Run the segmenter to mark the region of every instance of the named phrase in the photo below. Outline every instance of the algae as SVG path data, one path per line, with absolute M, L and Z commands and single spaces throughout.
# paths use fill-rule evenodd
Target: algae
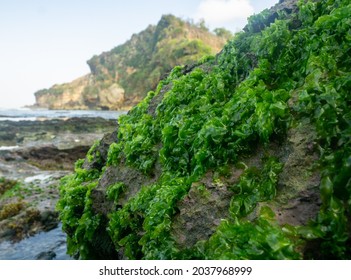
M 322 1 L 298 1 L 297 6 L 288 1 L 286 9 L 281 8 L 283 1 L 277 7 L 250 18 L 247 28 L 235 36 L 216 57 L 204 60 L 189 67 L 178 66 L 140 103 L 119 120 L 116 142 L 112 142 L 100 160 L 106 165 L 84 169 L 81 161 L 76 165 L 76 173 L 64 179 L 61 186 L 61 197 L 58 207 L 64 230 L 68 233 L 68 252 L 79 258 L 164 259 L 280 259 L 325 258 L 350 259 L 351 164 L 350 71 L 351 56 L 350 49 L 351 6 L 347 0 Z M 104 255 L 100 254 L 99 235 L 104 237 Z M 128 179 L 136 182 L 131 186 Z M 276 12 L 279 6 L 283 12 Z

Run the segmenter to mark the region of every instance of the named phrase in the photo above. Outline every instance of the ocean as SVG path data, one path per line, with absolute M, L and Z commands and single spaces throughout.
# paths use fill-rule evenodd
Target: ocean
M 85 117 L 90 117 L 94 118 L 99 117 L 106 119 L 117 119 L 121 115 L 126 114 L 126 111 L 111 111 L 79 110 L 56 110 L 36 109 L 22 108 L 16 109 L 12 109 L 0 108 L 0 121 L 7 121 L 5 120 L 14 121 L 20 121 L 24 120 L 31 121 L 46 119 L 62 119 L 71 118 L 78 117 L 76 118 Z

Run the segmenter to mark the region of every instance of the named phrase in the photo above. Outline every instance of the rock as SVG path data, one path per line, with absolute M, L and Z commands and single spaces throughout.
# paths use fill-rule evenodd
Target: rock
M 269 9 L 264 10 L 264 19 L 263 21 L 253 22 L 250 26 L 250 24 L 244 27 L 245 32 L 246 31 L 259 32 L 270 25 L 272 23 L 277 19 L 279 18 L 279 14 L 286 13 L 286 15 L 296 14 L 298 12 L 298 8 L 297 6 L 298 0 L 280 0 L 279 3 L 278 3 Z M 300 24 L 299 22 L 295 28 Z M 294 24 L 296 24 L 296 21 L 294 21 Z
M 12 145 L 17 147 L 16 149 L 0 151 L 0 162 L 2 158 L 9 164 L 19 164 L 23 163 L 30 164 L 43 170 L 73 170 L 74 164 L 78 159 L 83 158 L 93 143 L 107 132 L 115 130 L 116 120 L 107 120 L 100 118 L 72 118 L 65 120 L 60 119 L 37 121 L 21 121 L 17 122 L 9 121 L 4 121 L 0 122 L 0 145 L 8 146 Z M 2 135 L 1 131 L 9 132 L 9 135 Z
M 125 185 L 125 189 L 122 196 L 120 196 L 118 202 L 114 202 L 119 206 L 122 206 L 132 197 L 139 192 L 142 186 L 146 186 L 151 184 L 158 180 L 159 174 L 158 172 L 151 177 L 146 175 L 139 171 L 124 165 L 120 165 L 119 167 L 109 167 L 101 178 L 97 187 L 92 191 L 93 205 L 92 204 L 93 209 L 99 213 L 102 213 L 106 215 L 113 209 L 112 206 L 114 205 L 111 201 L 107 200 L 105 195 L 107 188 L 113 185 L 117 182 L 123 183 Z
M 116 120 L 108 120 L 100 118 L 83 118 L 56 119 L 32 121 L 0 121 L 0 146 L 35 146 L 54 145 L 60 149 L 65 149 L 75 147 L 77 144 L 81 146 L 91 146 L 94 141 L 102 137 L 105 133 L 113 131 L 116 125 Z
M 80 158 L 84 158 L 86 154 L 90 147 L 88 146 L 77 146 L 73 148 L 65 149 L 59 149 L 53 145 L 50 146 L 30 147 L 18 150 L 14 152 L 16 158 L 20 158 L 30 164 L 38 167 L 43 170 L 73 170 L 75 162 Z
M 44 211 L 40 213 L 42 226 L 44 231 L 48 231 L 53 229 L 57 227 L 58 225 L 59 220 L 58 219 L 58 214 L 56 211 L 48 210 L 44 210 Z
M 221 220 L 227 218 L 229 214 L 226 210 L 228 209 L 232 195 L 232 192 L 227 188 L 232 184 L 225 183 L 217 184 L 213 180 L 213 173 L 209 171 L 199 183 L 193 183 L 187 195 L 182 200 L 178 202 L 177 208 L 179 209 L 179 213 L 174 218 L 172 225 L 172 234 L 179 245 L 185 248 L 190 248 L 196 244 L 200 240 L 206 240 L 213 234 L 220 223 Z M 240 175 L 240 171 L 232 174 Z
M 47 251 L 49 252 L 43 252 L 39 254 L 36 256 L 36 260 L 52 260 L 56 257 L 56 253 L 52 251 Z
M 346 51 L 348 42 L 339 38 L 345 38 L 349 29 L 338 24 L 349 19 L 343 9 L 350 8 L 346 1 L 338 3 L 321 1 L 303 8 L 312 15 L 304 17 L 296 14 L 296 1 L 281 1 L 274 8 L 253 17 L 246 30 L 229 43 L 217 57 L 188 67 L 176 67 L 158 88 L 120 120 L 114 140 L 108 136 L 92 148 L 80 169 L 63 183 L 58 209 L 65 229 L 70 238 L 69 248 L 74 256 L 84 259 L 96 258 L 143 259 L 346 259 L 351 258 L 350 200 L 351 148 L 349 138 L 349 60 Z M 332 71 L 323 57 L 328 57 L 340 71 Z M 324 41 L 320 34 L 331 39 Z
M 111 104 L 123 104 L 125 99 L 125 91 L 120 85 L 116 84 L 112 84 L 108 89 L 100 91 L 99 96 L 100 94 L 99 99 L 100 98 L 98 102 L 100 103 L 99 105 L 103 108 L 107 108 L 112 109 Z
M 112 143 L 116 143 L 118 142 L 117 135 L 117 130 L 115 130 L 111 133 L 106 133 L 103 137 L 94 148 L 91 152 L 92 158 L 88 159 L 87 157 L 85 160 L 83 166 L 83 168 L 90 170 L 93 169 L 97 169 L 101 170 L 102 167 L 106 165 L 107 157 L 109 148 Z
M 10 180 L 5 178 L 0 178 L 0 196 L 1 196 L 8 190 L 13 188 L 17 183 L 18 182 L 14 180 Z
M 33 235 L 41 231 L 48 231 L 57 227 L 59 222 L 58 217 L 58 213 L 55 208 L 58 197 L 58 182 L 63 175 L 64 174 L 56 174 L 56 176 L 42 180 L 36 180 L 28 182 L 15 181 L 17 183 L 7 190 L 10 195 L 5 192 L 3 196 L 0 196 L 0 242 L 7 240 L 9 241 L 16 242 Z
M 16 235 L 16 231 L 13 229 L 9 228 L 5 228 L 5 229 L 0 231 L 0 242 L 4 240 L 10 240 L 14 238 L 12 237 Z

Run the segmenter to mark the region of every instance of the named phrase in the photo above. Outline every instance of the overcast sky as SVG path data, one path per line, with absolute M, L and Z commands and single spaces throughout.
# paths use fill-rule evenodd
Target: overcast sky
M 0 0 L 0 108 L 14 108 L 35 103 L 34 92 L 40 89 L 50 87 L 54 84 L 68 82 L 89 72 L 86 61 L 96 54 L 107 51 L 129 39 L 133 33 L 137 33 L 143 30 L 150 24 L 157 24 L 162 15 L 171 13 L 184 19 L 204 19 L 208 27 L 212 30 L 217 27 L 224 27 L 234 32 L 239 31 L 246 23 L 247 17 L 275 4 L 279 0 L 182 0 L 172 1 L 150 0 L 49 0 Z

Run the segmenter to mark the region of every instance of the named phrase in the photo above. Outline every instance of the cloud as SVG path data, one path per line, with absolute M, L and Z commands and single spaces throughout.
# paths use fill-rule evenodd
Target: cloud
M 251 5 L 249 0 L 203 0 L 198 7 L 194 17 L 196 20 L 203 19 L 211 25 L 216 25 L 235 21 L 244 20 L 249 16 L 254 13 L 254 9 Z

